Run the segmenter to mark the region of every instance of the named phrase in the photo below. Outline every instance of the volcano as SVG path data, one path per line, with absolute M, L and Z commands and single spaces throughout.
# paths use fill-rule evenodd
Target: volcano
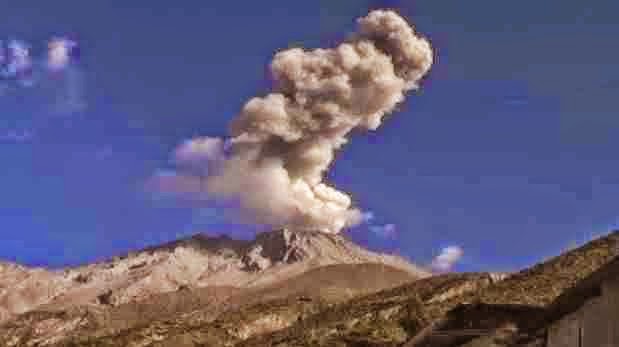
M 0 320 L 7 322 L 43 312 L 50 314 L 73 312 L 98 312 L 112 321 L 119 322 L 113 317 L 118 311 L 135 318 L 128 326 L 148 318 L 146 311 L 161 313 L 176 314 L 202 307 L 206 303 L 212 307 L 213 315 L 229 306 L 237 306 L 276 298 L 291 297 L 318 298 L 334 302 L 392 287 L 428 276 L 429 272 L 397 256 L 372 252 L 357 245 L 342 235 L 303 230 L 299 231 L 283 229 L 259 234 L 252 240 L 236 240 L 226 236 L 212 236 L 202 234 L 118 256 L 100 262 L 62 269 L 31 268 L 13 263 L 0 263 Z M 61 329 L 52 324 L 47 328 L 39 328 L 41 339 L 54 337 L 51 341 L 71 333 L 76 327 Z M 169 300 L 182 298 L 190 303 L 162 304 Z

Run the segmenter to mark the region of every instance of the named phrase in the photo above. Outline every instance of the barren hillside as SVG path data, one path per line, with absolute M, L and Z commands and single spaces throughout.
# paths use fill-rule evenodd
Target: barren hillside
M 559 295 L 618 255 L 617 232 L 513 274 L 469 273 L 426 277 L 413 275 L 415 267 L 398 267 L 399 261 L 388 264 L 390 257 L 375 255 L 333 235 L 310 234 L 296 235 L 284 232 L 260 236 L 255 242 L 241 243 L 220 239 L 214 243 L 236 245 L 237 254 L 232 247 L 228 256 L 243 264 L 256 264 L 236 267 L 236 273 L 246 273 L 241 286 L 182 286 L 176 290 L 155 294 L 142 300 L 119 301 L 61 308 L 54 302 L 8 320 L 0 329 L 0 346 L 168 346 L 172 347 L 223 346 L 253 347 L 332 346 L 402 346 L 421 331 L 449 317 L 446 329 L 493 329 L 514 319 L 527 320 L 542 316 L 546 309 Z M 180 247 L 193 247 L 207 253 L 216 251 L 209 239 L 198 237 L 135 254 L 115 261 L 151 256 L 160 252 L 175 252 Z M 10 273 L 21 274 L 24 270 L 14 266 Z M 465 341 L 473 336 L 460 336 L 455 341 Z M 536 332 L 532 332 L 531 339 L 541 341 Z M 292 271 L 286 271 L 286 266 L 300 266 Z M 107 268 L 102 264 L 95 264 L 91 268 Z M 459 342 L 440 346 L 461 346 Z M 269 277 L 265 280 L 259 278 L 261 273 Z M 306 244 L 321 246 L 314 249 Z
M 328 303 L 338 302 L 360 295 L 399 285 L 429 275 L 425 271 L 399 257 L 374 253 L 360 247 L 341 236 L 308 231 L 298 232 L 282 230 L 260 234 L 252 241 L 239 241 L 224 237 L 210 237 L 201 235 L 117 257 L 98 263 L 60 270 L 33 269 L 13 264 L 5 264 L 1 266 L 0 316 L 6 323 L 4 336 L 29 337 L 25 340 L 16 340 L 19 346 L 25 342 L 43 344 L 55 343 L 75 333 L 99 336 L 113 334 L 166 317 L 175 317 L 199 310 L 199 321 L 210 321 L 225 311 L 271 300 L 296 297 Z

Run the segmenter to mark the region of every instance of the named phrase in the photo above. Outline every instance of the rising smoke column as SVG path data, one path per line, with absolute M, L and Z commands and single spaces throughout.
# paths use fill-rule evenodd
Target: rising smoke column
M 243 214 L 255 223 L 303 229 L 308 228 L 325 232 L 336 233 L 361 221 L 362 213 L 353 207 L 349 196 L 324 182 L 323 178 L 338 149 L 347 142 L 347 136 L 354 129 L 378 129 L 384 116 L 403 100 L 405 92 L 416 89 L 421 78 L 428 72 L 433 60 L 433 54 L 429 42 L 416 35 L 412 27 L 394 11 L 376 10 L 359 19 L 357 32 L 347 41 L 332 49 L 318 49 L 307 51 L 300 48 L 289 49 L 276 53 L 270 67 L 275 86 L 271 93 L 263 97 L 254 97 L 245 104 L 240 114 L 231 124 L 231 138 L 226 141 L 227 154 L 212 152 L 222 143 L 208 138 L 195 139 L 196 146 L 186 142 L 178 153 L 183 153 L 182 160 L 188 162 L 192 156 L 209 162 L 205 188 L 210 195 L 220 198 L 239 200 Z M 204 148 L 207 153 L 202 153 L 199 148 Z

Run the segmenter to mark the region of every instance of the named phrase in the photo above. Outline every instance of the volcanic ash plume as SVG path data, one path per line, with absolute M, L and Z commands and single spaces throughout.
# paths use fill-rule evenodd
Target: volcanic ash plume
M 334 159 L 335 152 L 347 142 L 347 135 L 355 128 L 375 130 L 380 125 L 384 116 L 403 100 L 405 92 L 417 88 L 417 84 L 430 68 L 433 58 L 429 42 L 417 36 L 411 26 L 394 11 L 377 10 L 358 20 L 358 30 L 349 40 L 332 49 L 317 49 L 309 51 L 297 48 L 281 51 L 275 55 L 270 67 L 275 84 L 273 92 L 263 97 L 256 97 L 249 100 L 231 126 L 231 137 L 226 143 L 227 152 L 225 158 L 210 163 L 206 183 L 208 193 L 216 197 L 238 199 L 245 214 L 257 223 L 296 228 L 309 228 L 334 233 L 359 222 L 362 218 L 360 211 L 351 207 L 351 197 L 323 182 L 324 173 Z M 204 148 L 209 151 L 200 155 L 207 160 L 217 157 L 211 151 L 219 141 L 195 139 L 198 145 L 183 144 L 194 151 L 180 151 L 183 155 L 182 161 L 187 162 L 191 153 L 200 158 L 199 148 Z

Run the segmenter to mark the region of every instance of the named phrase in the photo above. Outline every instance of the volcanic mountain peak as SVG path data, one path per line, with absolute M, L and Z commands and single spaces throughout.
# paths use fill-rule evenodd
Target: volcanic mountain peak
M 235 240 L 225 236 L 211 236 L 200 234 L 184 239 L 115 257 L 101 262 L 58 270 L 36 269 L 8 263 L 0 263 L 0 320 L 37 308 L 54 309 L 85 305 L 116 305 L 148 299 L 160 293 L 170 292 L 186 287 L 198 287 L 227 286 L 239 288 L 262 287 L 278 283 L 316 268 L 327 265 L 377 263 L 401 270 L 416 278 L 424 277 L 429 274 L 399 257 L 375 253 L 362 248 L 340 235 L 327 234 L 316 231 L 277 230 L 272 232 L 258 234 L 254 240 Z
M 249 246 L 244 258 L 263 260 L 267 267 L 278 265 L 310 262 L 316 265 L 370 263 L 379 263 L 399 268 L 418 276 L 423 277 L 430 274 L 400 257 L 368 251 L 341 235 L 325 233 L 319 231 L 307 230 L 298 231 L 287 229 L 283 229 L 272 232 L 258 234 L 256 238 Z

